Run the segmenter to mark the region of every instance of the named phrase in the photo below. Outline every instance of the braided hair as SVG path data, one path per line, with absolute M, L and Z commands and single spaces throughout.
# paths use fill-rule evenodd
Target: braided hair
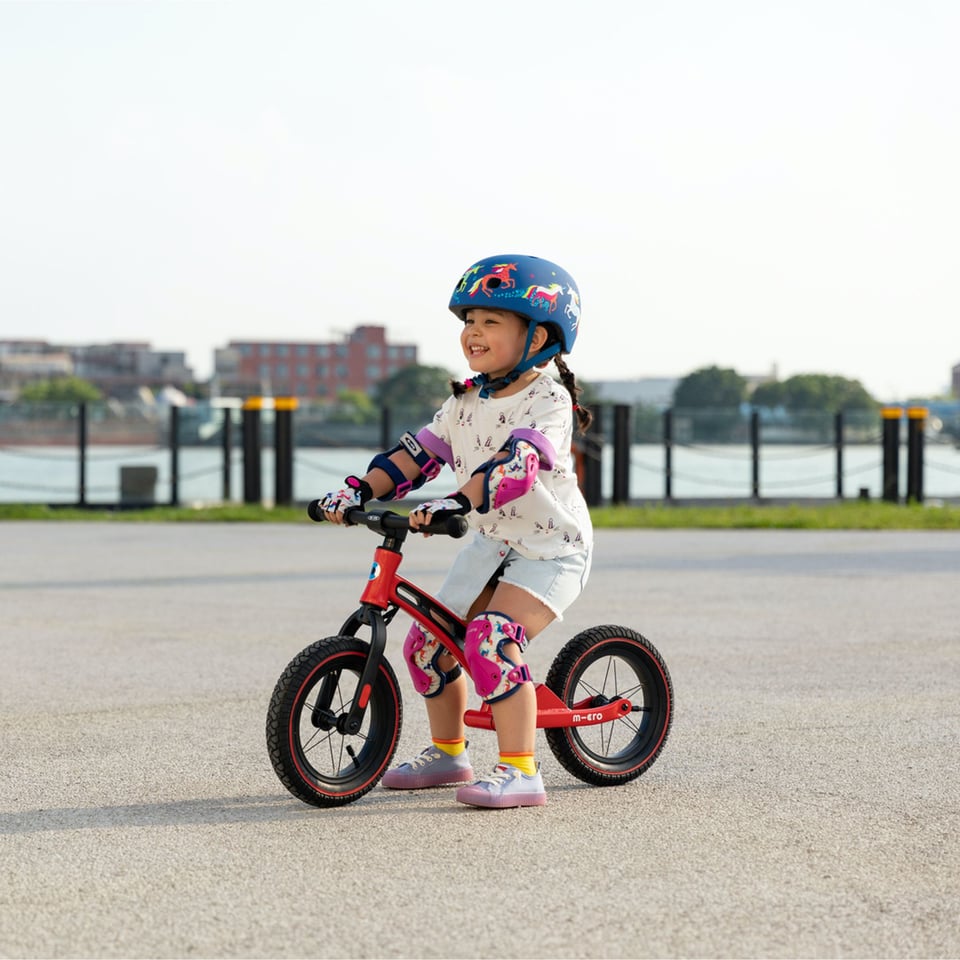
M 579 397 L 583 389 L 577 384 L 575 375 L 568 367 L 561 354 L 556 354 L 553 359 L 559 372 L 561 381 L 571 396 L 573 404 L 573 409 L 576 415 L 580 434 L 586 433 L 593 421 L 593 413 L 579 402 Z

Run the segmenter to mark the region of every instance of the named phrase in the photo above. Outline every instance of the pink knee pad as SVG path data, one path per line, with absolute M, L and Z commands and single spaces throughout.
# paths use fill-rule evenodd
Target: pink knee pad
M 516 642 L 522 650 L 526 644 L 523 626 L 502 614 L 490 610 L 480 614 L 467 625 L 464 652 L 478 695 L 489 703 L 502 699 L 515 691 L 519 685 L 532 680 L 527 664 L 518 665 L 504 655 L 503 648 L 507 643 Z
M 413 623 L 404 642 L 403 652 L 415 689 L 425 697 L 432 697 L 439 693 L 447 678 L 436 662 L 443 648 L 432 634 L 423 630 L 417 623 Z

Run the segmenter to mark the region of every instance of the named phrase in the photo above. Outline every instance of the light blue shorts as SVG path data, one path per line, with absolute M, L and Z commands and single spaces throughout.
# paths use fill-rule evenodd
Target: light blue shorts
M 446 607 L 461 617 L 465 617 L 471 606 L 497 571 L 503 568 L 498 580 L 519 587 L 538 599 L 554 613 L 558 621 L 563 619 L 562 614 L 581 593 L 588 579 L 591 566 L 591 553 L 580 553 L 552 559 L 536 560 L 526 558 L 500 541 L 476 533 L 473 540 L 459 553 L 437 595 L 437 599 Z

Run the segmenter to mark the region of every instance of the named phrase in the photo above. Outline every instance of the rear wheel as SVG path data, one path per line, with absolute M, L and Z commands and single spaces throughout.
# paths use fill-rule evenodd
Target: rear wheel
M 345 719 L 359 692 L 358 687 L 370 644 L 355 638 L 338 636 L 317 641 L 292 660 L 278 680 L 269 705 L 266 722 L 266 738 L 269 755 L 278 778 L 293 795 L 307 803 L 323 807 L 344 805 L 360 798 L 377 784 L 395 753 L 402 722 L 402 703 L 396 676 L 390 664 L 383 659 L 372 684 L 361 727 L 355 734 L 345 733 Z
M 545 734 L 550 748 L 561 764 L 572 774 L 587 783 L 603 786 L 628 782 L 646 771 L 662 750 L 672 721 L 673 703 L 672 683 L 664 661 L 654 646 L 640 634 L 629 628 L 608 625 L 590 628 L 570 640 L 559 653 L 548 673 L 546 685 L 568 707 L 588 708 L 602 706 L 620 697 L 627 698 L 633 703 L 633 711 L 608 723 L 561 728 L 545 728 Z

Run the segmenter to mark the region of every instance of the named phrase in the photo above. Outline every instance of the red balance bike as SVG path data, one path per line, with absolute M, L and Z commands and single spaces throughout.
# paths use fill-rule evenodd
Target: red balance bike
M 319 807 L 341 806 L 361 798 L 378 783 L 393 758 L 400 736 L 403 712 L 400 685 L 385 652 L 387 628 L 400 609 L 434 634 L 470 676 L 463 650 L 467 625 L 430 595 L 399 574 L 403 544 L 410 530 L 407 518 L 390 511 L 353 509 L 344 514 L 347 524 L 365 526 L 384 538 L 375 550 L 373 564 L 357 610 L 345 622 L 337 635 L 313 642 L 288 664 L 275 686 L 267 714 L 266 741 L 274 770 L 285 787 L 300 800 Z M 536 683 L 538 722 L 555 757 L 569 772 L 586 783 L 603 786 L 627 783 L 646 771 L 662 751 L 672 720 L 673 694 L 669 671 L 655 647 L 635 630 L 606 624 L 589 628 L 567 641 L 553 662 L 544 683 Z M 466 726 L 494 730 L 492 711 L 487 705 L 464 713 Z M 454 517 L 425 531 L 461 538 L 468 530 L 464 517 Z M 322 519 L 315 502 L 307 510 L 312 519 Z M 359 638 L 360 631 L 369 632 L 369 640 Z

